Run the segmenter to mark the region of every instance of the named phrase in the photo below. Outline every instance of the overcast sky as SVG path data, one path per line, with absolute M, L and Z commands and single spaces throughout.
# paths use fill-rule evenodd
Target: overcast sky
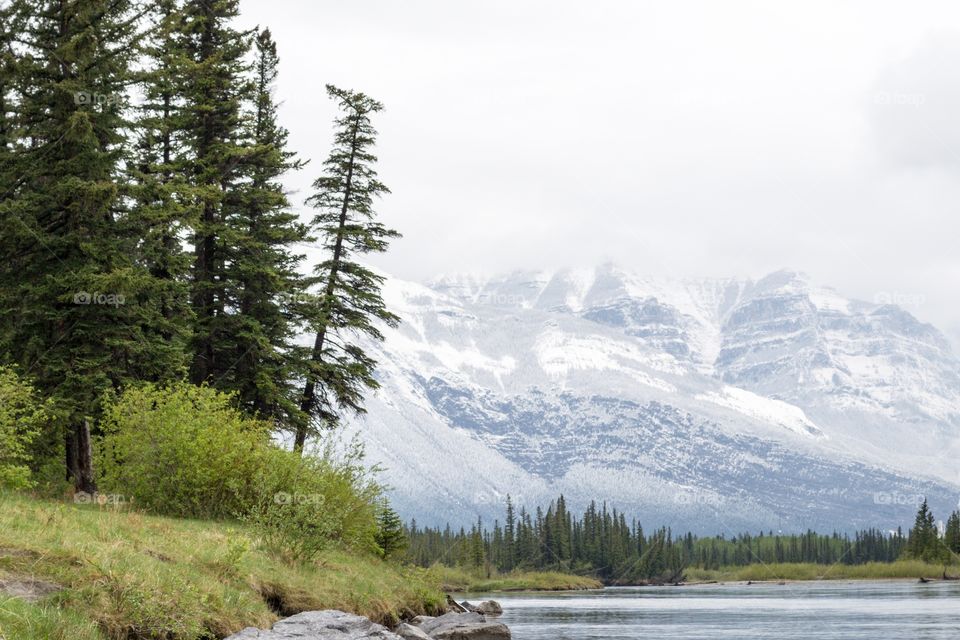
M 698 2 L 496 1 L 242 0 L 243 22 L 272 28 L 281 58 L 278 94 L 294 150 L 315 163 L 289 182 L 299 205 L 330 145 L 333 107 L 324 94 L 324 83 L 361 90 L 386 103 L 377 120 L 381 177 L 393 191 L 378 207 L 382 220 L 405 235 L 377 264 L 397 276 L 424 281 L 442 273 L 592 265 L 611 260 L 642 273 L 670 276 L 758 276 L 783 267 L 800 270 L 848 295 L 869 300 L 888 293 L 921 318 L 960 338 L 960 251 L 960 2 Z

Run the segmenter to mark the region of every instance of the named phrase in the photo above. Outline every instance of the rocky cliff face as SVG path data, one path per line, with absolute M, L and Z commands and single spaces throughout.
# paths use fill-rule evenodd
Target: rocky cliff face
M 403 514 L 436 523 L 500 517 L 506 493 L 532 505 L 563 491 L 573 503 L 602 498 L 646 520 L 712 532 L 739 528 L 893 526 L 910 522 L 918 495 L 928 495 L 941 512 L 956 505 L 957 460 L 960 453 L 960 364 L 941 333 L 894 306 L 848 300 L 792 272 L 778 272 L 758 281 L 718 280 L 669 281 L 643 278 L 609 265 L 595 270 L 513 274 L 498 278 L 448 277 L 425 286 L 391 279 L 385 292 L 389 303 L 405 320 L 376 351 L 383 388 L 370 403 L 370 415 L 354 425 L 375 461 L 381 462 Z

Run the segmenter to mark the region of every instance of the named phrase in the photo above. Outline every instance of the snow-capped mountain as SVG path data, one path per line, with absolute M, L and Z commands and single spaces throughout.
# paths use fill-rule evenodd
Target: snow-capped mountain
M 757 281 L 729 279 L 671 280 L 643 278 L 608 264 L 593 270 L 509 274 L 501 277 L 451 276 L 423 285 L 389 278 L 384 291 L 388 305 L 404 319 L 397 329 L 385 329 L 386 342 L 372 346 L 382 387 L 368 402 L 368 415 L 352 424 L 393 490 L 393 500 L 403 515 L 434 524 L 500 517 L 506 493 L 528 506 L 543 503 L 562 491 L 573 505 L 602 499 L 647 523 L 711 532 L 769 529 L 892 527 L 910 522 L 922 495 L 942 514 L 956 506 L 960 447 L 960 363 L 939 331 L 898 308 L 846 299 L 794 272 L 777 272 Z

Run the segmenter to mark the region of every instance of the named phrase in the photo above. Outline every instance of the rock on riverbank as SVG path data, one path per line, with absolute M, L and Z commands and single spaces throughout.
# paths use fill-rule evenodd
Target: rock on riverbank
M 438 617 L 420 616 L 409 623 L 402 623 L 394 632 L 364 617 L 334 610 L 301 613 L 279 621 L 269 630 L 249 628 L 230 636 L 226 640 L 430 640 L 509 640 L 511 636 L 510 630 L 503 624 L 489 621 L 483 614 L 475 612 L 461 613 L 449 613 Z
M 466 613 L 448 613 L 437 618 L 421 617 L 414 621 L 416 627 L 432 640 L 508 640 L 512 637 L 509 628 L 503 624 L 489 621 L 483 614 L 476 612 Z M 422 640 L 422 636 L 411 636 L 403 640 Z

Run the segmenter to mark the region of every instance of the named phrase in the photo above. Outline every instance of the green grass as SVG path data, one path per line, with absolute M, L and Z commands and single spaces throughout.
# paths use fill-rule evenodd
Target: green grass
M 891 563 L 879 563 L 875 562 L 859 565 L 847 565 L 843 564 L 823 565 L 803 563 L 756 564 L 740 567 L 725 567 L 718 570 L 709 570 L 690 568 L 686 571 L 687 582 L 716 580 L 720 581 L 756 581 L 858 579 L 918 579 L 922 577 L 934 579 L 942 577 L 944 569 L 943 565 L 934 565 L 915 560 L 901 560 Z M 952 576 L 960 575 L 960 567 L 947 567 L 947 575 Z
M 290 564 L 259 549 L 253 530 L 234 522 L 193 521 L 108 510 L 0 493 L 0 578 L 34 578 L 57 583 L 65 588 L 34 605 L 12 598 L 0 600 L 0 638 L 12 639 L 55 638 L 117 640 L 149 639 L 182 640 L 223 637 L 248 626 L 267 627 L 281 616 L 307 610 L 334 608 L 354 612 L 388 624 L 403 616 L 439 612 L 445 604 L 438 580 L 427 572 L 341 551 L 326 552 L 310 566 Z
M 76 613 L 60 609 L 51 604 L 32 604 L 16 598 L 5 598 L 0 595 L 0 638 L 11 640 L 103 640 L 103 636 L 94 621 Z
M 593 578 L 554 572 L 513 572 L 489 577 L 460 568 L 455 568 L 437 564 L 428 571 L 441 585 L 444 591 L 459 592 L 526 591 L 552 591 L 594 589 L 602 587 L 601 583 Z

